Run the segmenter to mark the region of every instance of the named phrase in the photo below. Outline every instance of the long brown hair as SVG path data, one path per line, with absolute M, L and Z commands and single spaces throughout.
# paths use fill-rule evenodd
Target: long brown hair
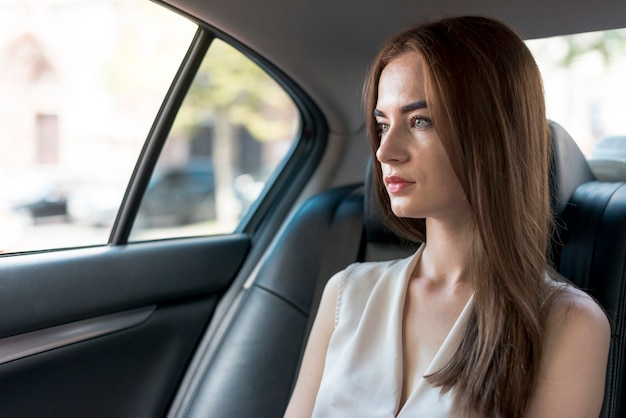
M 381 72 L 389 62 L 403 52 L 412 51 L 421 55 L 424 67 L 426 97 L 434 125 L 471 206 L 473 238 L 467 243 L 471 262 L 470 269 L 474 291 L 474 302 L 469 324 L 455 355 L 444 368 L 426 378 L 446 392 L 453 387 L 456 405 L 469 416 L 495 416 L 518 417 L 524 414 L 535 386 L 541 357 L 545 318 L 552 288 L 546 280 L 548 244 L 551 226 L 548 174 L 551 148 L 540 73 L 532 56 L 519 35 L 502 23 L 484 17 L 464 16 L 423 24 L 400 33 L 385 43 L 372 65 L 364 91 L 366 114 L 373 153 L 380 145 L 374 115 Z M 418 242 L 426 239 L 424 219 L 397 218 L 391 211 L 389 199 L 383 183 L 380 164 L 374 161 L 373 178 L 376 194 L 389 226 L 402 237 Z

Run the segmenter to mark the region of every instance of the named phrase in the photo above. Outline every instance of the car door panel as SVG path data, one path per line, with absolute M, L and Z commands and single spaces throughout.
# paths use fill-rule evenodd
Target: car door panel
M 0 305 L 3 313 L 0 317 L 0 416 L 64 416 L 151 417 L 163 415 L 223 292 L 234 279 L 250 248 L 249 238 L 244 234 L 221 237 L 173 240 L 120 246 L 82 249 L 4 257 L 0 265 Z
M 245 235 L 234 235 L 220 238 L 185 239 L 131 245 L 82 249 L 24 255 L 3 258 L 0 263 L 0 306 L 6 307 L 0 318 L 0 337 L 4 337 L 43 328 L 136 307 L 223 290 L 233 278 L 248 251 L 249 241 Z

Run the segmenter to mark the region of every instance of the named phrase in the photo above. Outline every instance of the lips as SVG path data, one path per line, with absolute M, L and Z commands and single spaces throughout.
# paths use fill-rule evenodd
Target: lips
M 398 193 L 409 187 L 415 183 L 413 182 L 397 176 L 388 176 L 383 179 L 386 185 L 389 193 Z

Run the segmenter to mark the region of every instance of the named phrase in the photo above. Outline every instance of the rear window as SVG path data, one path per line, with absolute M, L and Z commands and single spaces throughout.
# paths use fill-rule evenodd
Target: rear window
M 534 55 L 542 73 L 547 105 L 548 117 L 563 126 L 575 140 L 588 159 L 608 158 L 626 160 L 626 86 L 626 29 L 613 30 L 547 38 L 527 41 L 527 44 Z

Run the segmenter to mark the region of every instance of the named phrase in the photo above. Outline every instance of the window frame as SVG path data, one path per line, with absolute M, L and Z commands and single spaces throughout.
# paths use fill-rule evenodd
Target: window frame
M 256 241 L 269 242 L 282 223 L 306 183 L 313 173 L 322 157 L 325 149 L 328 135 L 328 126 L 324 117 L 319 109 L 309 97 L 284 73 L 246 46 L 225 34 L 201 22 L 192 19 L 199 27 L 156 115 L 130 179 L 108 239 L 107 246 L 121 246 L 129 243 L 129 237 L 144 194 L 178 112 L 213 41 L 219 39 L 237 50 L 257 65 L 278 83 L 292 99 L 300 114 L 300 129 L 290 150 L 269 178 L 260 196 L 253 204 L 232 233 L 249 235 Z M 183 236 L 170 239 L 189 238 Z

